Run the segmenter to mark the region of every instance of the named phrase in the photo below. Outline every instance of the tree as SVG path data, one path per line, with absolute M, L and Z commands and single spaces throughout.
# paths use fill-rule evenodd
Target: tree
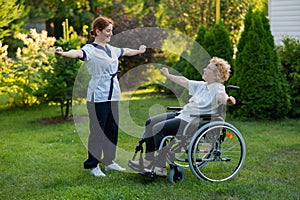
M 142 34 L 135 31 L 136 28 L 143 27 L 156 27 L 156 18 L 155 14 L 159 1 L 144 1 L 146 0 L 130 1 L 123 0 L 121 1 L 116 1 L 113 8 L 109 14 L 109 16 L 115 21 L 114 28 L 114 33 L 116 37 L 112 37 L 111 44 L 115 46 L 121 47 L 138 48 L 140 44 L 144 44 L 148 47 L 148 44 L 143 42 L 152 42 L 152 36 L 146 33 L 147 34 L 139 35 Z M 121 57 L 119 65 L 120 72 L 119 77 L 123 76 L 126 72 L 135 67 L 147 62 L 150 63 L 155 59 L 159 59 L 159 55 L 155 57 L 154 54 L 158 52 L 158 50 L 153 48 L 148 48 L 146 52 L 142 55 L 137 55 L 133 57 Z M 128 79 L 128 81 L 123 81 L 125 88 L 130 88 L 130 85 L 135 85 L 134 82 L 137 83 L 142 80 L 147 80 L 146 73 L 143 73 L 138 77 L 135 76 Z M 155 40 L 159 43 L 161 38 L 158 34 Z M 136 36 L 140 35 L 140 38 Z
M 0 11 L 1 9 L 0 18 L 0 40 L 6 36 L 8 36 L 11 30 L 10 29 L 10 24 L 17 19 L 23 17 L 24 12 L 24 6 L 22 5 L 23 1 L 13 0 L 8 1 L 6 0 L 0 0 Z
M 223 22 L 222 22 L 215 24 L 210 31 L 206 33 L 204 38 L 203 45 L 203 46 L 210 55 L 212 57 L 216 56 L 224 59 L 227 60 L 230 65 L 234 64 L 233 63 L 233 47 L 232 43 L 230 39 L 229 32 L 227 31 L 225 26 Z
M 47 102 L 53 102 L 59 104 L 61 108 L 61 115 L 63 119 L 68 119 L 70 112 L 70 107 L 72 103 L 72 95 L 74 82 L 79 69 L 82 64 L 82 61 L 70 58 L 56 56 L 52 63 L 52 69 L 43 73 L 43 78 L 46 83 L 47 81 L 47 85 L 38 91 L 37 96 L 41 99 L 43 99 Z M 85 42 L 84 38 L 78 36 L 76 32 L 72 29 L 74 28 L 68 26 L 67 19 L 63 25 L 64 29 L 64 37 L 59 39 L 57 42 L 57 45 L 61 46 L 64 50 L 77 49 Z
M 94 17 L 100 14 L 95 11 L 101 2 L 103 8 L 104 1 L 97 1 L 93 2 L 88 0 L 69 0 L 65 1 L 57 0 L 46 1 L 42 0 L 32 0 L 25 2 L 26 7 L 30 9 L 29 14 L 29 18 L 32 19 L 44 20 L 47 25 L 47 30 L 50 36 L 54 36 L 57 38 L 62 37 L 63 32 L 61 25 L 65 19 L 69 19 L 70 23 L 74 28 L 76 32 L 82 34 L 82 29 L 83 25 L 89 25 Z M 91 8 L 90 6 L 94 6 Z
M 186 64 L 184 71 L 184 76 L 190 79 L 195 80 L 200 80 L 202 79 L 201 72 L 201 66 L 199 62 L 193 62 L 196 60 L 200 60 L 199 57 L 199 46 L 196 44 L 203 46 L 204 39 L 205 35 L 208 31 L 204 25 L 201 25 L 198 30 L 197 36 L 195 40 L 195 44 L 193 46 L 189 56 L 193 63 L 199 63 L 199 65 L 195 66 L 189 63 Z
M 208 31 L 204 26 L 200 26 L 196 40 L 197 43 L 201 45 L 210 56 L 211 57 L 217 56 L 226 60 L 232 65 L 233 63 L 233 48 L 228 31 L 223 23 L 217 23 Z M 197 80 L 201 80 L 202 76 L 203 67 L 205 67 L 209 60 L 202 60 L 206 63 L 200 63 L 196 66 L 192 66 L 191 64 L 187 64 L 185 71 L 185 76 L 190 79 Z M 200 60 L 199 55 L 195 56 L 198 51 L 199 51 L 199 47 L 194 46 L 190 55 L 191 60 L 196 59 Z
M 216 22 L 215 9 L 216 11 L 216 2 L 209 0 L 196 0 L 192 1 L 188 0 L 174 0 L 170 1 L 166 0 L 161 0 L 159 8 L 157 14 L 157 23 L 160 27 L 169 28 L 174 30 L 178 30 L 195 39 L 199 26 L 203 25 L 209 28 L 213 27 Z M 247 6 L 254 0 L 233 0 L 229 1 L 225 0 L 221 0 L 221 19 L 223 20 L 227 30 L 229 31 L 230 37 L 235 45 L 239 35 L 244 16 L 246 12 Z
M 274 42 L 273 36 L 271 35 L 269 23 L 265 15 L 260 11 L 256 11 L 254 12 L 252 7 L 250 7 L 245 17 L 244 26 L 245 28 L 241 35 L 238 45 L 238 51 L 236 57 L 236 62 L 234 68 L 234 74 L 230 83 L 240 86 L 241 89 L 237 96 L 239 103 L 234 110 L 234 115 L 242 118 L 267 119 L 277 119 L 286 117 L 290 107 L 290 101 L 287 89 L 287 84 L 281 72 L 281 68 Z
M 291 96 L 291 106 L 292 108 L 289 113 L 288 116 L 294 118 L 299 118 L 300 116 L 300 93 L 299 95 L 300 87 L 300 44 L 298 39 L 292 38 L 287 37 L 283 39 L 283 46 L 277 47 L 279 48 L 279 52 L 281 63 L 283 66 L 283 72 L 286 76 L 289 84 L 289 93 Z

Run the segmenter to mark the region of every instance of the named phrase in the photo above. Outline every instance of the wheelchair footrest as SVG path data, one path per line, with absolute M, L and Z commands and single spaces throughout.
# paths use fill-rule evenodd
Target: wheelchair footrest
M 149 172 L 140 172 L 139 174 L 143 176 L 148 178 L 152 178 L 153 179 L 158 177 L 155 172 L 151 172 L 153 171 Z

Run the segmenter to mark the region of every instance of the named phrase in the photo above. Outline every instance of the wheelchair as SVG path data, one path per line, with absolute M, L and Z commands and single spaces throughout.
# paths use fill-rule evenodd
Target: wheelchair
M 239 173 L 244 163 L 246 155 L 246 146 L 242 135 L 235 126 L 229 123 L 224 121 L 223 113 L 226 105 L 220 105 L 217 114 L 191 115 L 194 119 L 187 125 L 182 134 L 178 134 L 174 136 L 165 136 L 161 142 L 157 153 L 158 154 L 163 147 L 167 154 L 167 162 L 170 166 L 170 170 L 168 174 L 168 180 L 170 183 L 174 183 L 182 181 L 186 179 L 186 175 L 183 168 L 190 168 L 190 169 L 194 176 L 203 181 L 216 182 L 223 182 L 233 178 Z M 150 170 L 144 171 L 143 167 L 133 166 L 129 160 L 128 166 L 138 172 L 142 175 L 151 178 L 156 178 L 157 176 L 154 171 L 154 168 L 157 156 L 156 155 L 154 160 L 150 166 Z M 135 160 L 138 152 L 140 152 L 139 162 L 139 166 L 143 166 L 143 146 L 144 140 L 142 137 L 141 139 L 136 147 L 132 160 Z M 239 86 L 226 86 L 226 90 L 239 90 Z M 172 110 L 173 112 L 177 112 L 181 110 L 181 107 L 168 107 L 168 110 Z

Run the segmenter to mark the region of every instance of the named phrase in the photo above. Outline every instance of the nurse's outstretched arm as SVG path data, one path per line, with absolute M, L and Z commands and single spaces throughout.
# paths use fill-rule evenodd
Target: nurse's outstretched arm
M 146 46 L 144 45 L 142 45 L 138 48 L 140 49 L 133 49 L 127 48 L 123 48 L 124 52 L 123 51 L 123 56 L 133 56 L 135 55 L 144 53 L 146 50 Z
M 71 50 L 64 52 L 62 48 L 61 47 L 57 47 L 55 51 L 55 54 L 65 57 L 70 58 L 83 58 L 83 54 L 82 50 Z

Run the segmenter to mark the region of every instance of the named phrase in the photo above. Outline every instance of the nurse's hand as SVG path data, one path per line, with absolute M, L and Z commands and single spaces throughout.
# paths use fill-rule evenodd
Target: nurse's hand
M 146 50 L 146 46 L 145 45 L 141 45 L 139 48 L 140 53 L 144 53 Z
M 63 51 L 62 47 L 57 47 L 55 50 L 55 54 L 60 55 L 61 56 L 63 52 Z

